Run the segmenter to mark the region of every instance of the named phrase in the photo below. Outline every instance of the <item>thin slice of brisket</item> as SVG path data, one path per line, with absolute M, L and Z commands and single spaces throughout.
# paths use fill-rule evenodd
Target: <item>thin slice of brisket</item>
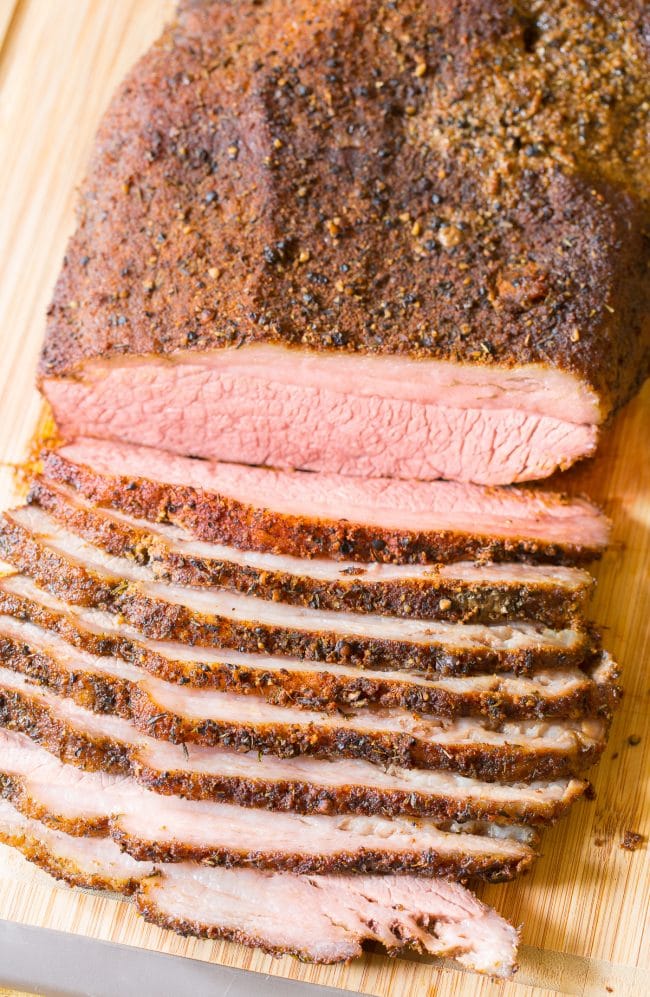
M 93 503 L 153 522 L 169 522 L 186 529 L 196 539 L 276 554 L 366 562 L 437 563 L 471 559 L 533 561 L 570 564 L 598 557 L 608 541 L 609 522 L 591 502 L 554 493 L 510 488 L 486 488 L 439 481 L 429 482 L 358 478 L 284 471 L 176 457 L 154 449 L 84 439 L 44 454 L 45 475 L 49 481 L 66 485 Z
M 351 715 L 322 713 L 272 705 L 252 697 L 183 688 L 149 677 L 139 679 L 137 668 L 103 658 L 98 683 L 94 682 L 97 667 L 78 658 L 60 662 L 51 683 L 53 693 L 69 692 L 95 711 L 131 719 L 137 731 L 158 739 L 270 753 L 283 757 L 307 754 L 322 758 L 361 758 L 378 765 L 397 764 L 402 767 L 451 770 L 489 781 L 533 780 L 580 774 L 597 760 L 603 750 L 608 724 L 605 718 L 584 717 L 576 721 L 539 721 L 507 722 L 496 725 L 470 717 L 450 721 L 419 718 L 405 711 L 372 711 L 364 708 Z M 0 668 L 0 690 L 9 716 L 22 710 L 26 724 L 31 713 L 43 711 L 42 686 L 34 686 L 18 673 Z M 100 695 L 105 688 L 100 678 L 107 672 L 119 680 L 122 695 Z M 75 696 L 77 673 L 90 673 L 80 685 L 80 697 Z M 58 679 L 63 668 L 68 672 L 67 681 Z
M 616 668 L 608 654 L 601 653 L 581 669 L 545 669 L 526 677 L 503 673 L 430 679 L 410 672 L 361 670 L 349 665 L 314 663 L 295 659 L 189 647 L 180 643 L 149 640 L 133 628 L 99 611 L 75 609 L 37 589 L 26 577 L 17 575 L 0 581 L 0 659 L 3 664 L 73 696 L 81 703 L 108 702 L 127 710 L 129 701 L 129 680 L 136 674 L 110 661 L 102 672 L 102 657 L 118 657 L 157 677 L 182 686 L 260 696 L 276 705 L 352 713 L 367 706 L 396 707 L 444 718 L 477 715 L 491 720 L 561 718 L 575 719 L 592 714 L 607 716 L 620 696 Z M 87 667 L 70 667 L 71 661 Z
M 344 662 L 362 667 L 415 669 L 424 673 L 459 673 L 492 670 L 525 673 L 536 667 L 573 666 L 588 660 L 598 638 L 590 630 L 570 628 L 554 630 L 532 622 L 516 621 L 499 624 L 461 624 L 302 608 L 209 587 L 200 589 L 156 582 L 152 570 L 127 559 L 113 557 L 79 539 L 36 506 L 27 506 L 5 514 L 0 523 L 0 551 L 4 558 L 54 594 L 74 604 L 103 609 L 120 615 L 151 639 L 180 641 L 193 645 L 293 655 L 309 659 Z
M 404 876 L 311 876 L 238 868 L 208 868 L 197 863 L 167 864 L 154 870 L 150 863 L 135 861 L 110 839 L 74 837 L 47 827 L 19 813 L 7 800 L 0 800 L 0 840 L 19 849 L 29 860 L 71 885 L 136 894 L 139 908 L 147 920 L 186 934 L 235 940 L 277 954 L 292 953 L 310 961 L 329 963 L 344 961 L 361 954 L 361 942 L 367 938 L 380 942 L 392 953 L 409 948 L 439 956 L 450 955 L 470 969 L 506 977 L 514 972 L 518 932 L 458 883 L 439 878 Z M 286 917 L 291 910 L 300 911 L 300 917 Z

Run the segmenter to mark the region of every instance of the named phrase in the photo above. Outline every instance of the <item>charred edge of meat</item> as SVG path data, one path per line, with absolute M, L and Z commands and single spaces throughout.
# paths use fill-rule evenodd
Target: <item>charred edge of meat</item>
M 164 484 L 145 479 L 104 477 L 86 466 L 75 464 L 49 449 L 42 454 L 47 477 L 74 488 L 96 505 L 115 509 L 152 522 L 170 522 L 186 529 L 198 539 L 276 554 L 387 563 L 445 563 L 463 560 L 515 561 L 572 565 L 591 561 L 603 555 L 601 548 L 522 537 L 517 539 L 465 534 L 446 530 L 418 531 L 401 531 L 344 521 L 309 519 L 250 506 L 227 497 L 189 487 Z
M 128 896 L 135 895 L 140 886 L 140 878 L 112 877 L 108 874 L 92 873 L 77 867 L 74 862 L 56 854 L 46 843 L 41 842 L 33 835 L 26 831 L 21 831 L 13 833 L 0 831 L 0 842 L 16 849 L 29 861 L 54 877 L 70 886 L 118 893 Z
M 555 584 L 491 583 L 480 584 L 451 579 L 435 578 L 365 583 L 361 580 L 324 581 L 290 573 L 236 564 L 232 561 L 188 555 L 173 549 L 163 538 L 131 525 L 110 520 L 93 510 L 76 507 L 41 480 L 35 480 L 28 499 L 43 508 L 69 529 L 113 556 L 129 558 L 137 563 L 148 565 L 160 580 L 180 585 L 221 587 L 259 598 L 278 600 L 295 606 L 314 607 L 324 610 L 380 614 L 467 623 L 533 619 L 550 627 L 561 627 L 569 621 L 581 622 L 584 617 L 589 589 L 585 586 L 571 590 Z
M 0 522 L 0 555 L 54 595 L 75 605 L 103 609 L 122 616 L 146 636 L 158 640 L 173 640 L 193 646 L 229 648 L 241 651 L 300 657 L 310 660 L 347 663 L 361 668 L 394 669 L 397 661 L 403 670 L 415 670 L 427 674 L 468 674 L 493 670 L 529 674 L 537 667 L 571 667 L 583 665 L 598 644 L 595 630 L 587 630 L 573 648 L 510 648 L 498 650 L 483 646 L 470 649 L 453 649 L 404 641 L 352 636 L 342 639 L 335 633 L 317 633 L 262 625 L 253 621 L 235 621 L 219 616 L 206 616 L 183 606 L 147 596 L 136 583 L 128 583 L 118 577 L 107 579 L 46 547 L 20 526 L 5 519 Z
M 442 745 L 430 742 L 408 733 L 352 730 L 335 724 L 323 726 L 268 722 L 257 725 L 242 722 L 211 719 L 191 720 L 164 710 L 142 689 L 134 686 L 130 695 L 130 720 L 145 735 L 177 744 L 190 743 L 212 747 L 220 746 L 237 751 L 255 751 L 284 758 L 306 755 L 322 758 L 343 757 L 362 759 L 380 766 L 397 765 L 403 768 L 420 768 L 449 770 L 488 781 L 515 781 L 545 779 L 580 774 L 596 762 L 604 747 L 605 740 L 584 744 L 578 737 L 572 749 L 559 752 L 547 747 L 530 749 L 526 743 L 493 747 L 471 741 Z M 12 728 L 28 734 L 36 712 L 39 723 L 52 724 L 52 717 L 47 708 L 14 690 L 1 690 L 0 709 L 4 700 L 4 713 L 13 719 Z M 129 749 L 122 748 L 114 762 L 120 771 L 129 770 Z M 102 742 L 95 742 L 98 751 Z
M 20 813 L 49 827 L 76 837 L 109 837 L 135 860 L 154 863 L 197 861 L 207 865 L 240 866 L 273 869 L 286 872 L 320 874 L 356 873 L 379 874 L 413 874 L 446 878 L 463 882 L 476 878 L 493 883 L 509 881 L 529 870 L 535 858 L 534 852 L 518 858 L 487 854 L 473 857 L 463 852 L 461 834 L 457 851 L 442 856 L 434 849 L 391 850 L 362 848 L 325 855 L 302 853 L 297 841 L 295 851 L 259 849 L 251 850 L 192 845 L 177 840 L 168 842 L 141 839 L 123 831 L 110 815 L 92 818 L 67 817 L 51 813 L 43 803 L 33 796 L 20 778 L 0 773 L 0 797 L 8 800 Z
M 162 773 L 140 761 L 136 767 L 138 781 L 144 786 L 163 795 L 230 802 L 247 807 L 308 814 L 380 816 L 387 817 L 426 817 L 439 821 L 483 819 L 498 824 L 514 820 L 537 827 L 550 826 L 566 814 L 573 804 L 585 795 L 590 784 L 576 779 L 575 785 L 565 799 L 535 805 L 494 803 L 488 799 L 466 799 L 415 792 L 353 785 L 323 786 L 301 780 L 266 782 L 262 779 L 205 775 L 200 785 L 192 781 L 184 771 Z
M 439 821 L 462 820 L 493 820 L 497 823 L 516 821 L 539 826 L 554 823 L 588 790 L 589 783 L 578 780 L 562 800 L 533 805 L 517 802 L 510 805 L 485 799 L 460 799 L 452 796 L 351 785 L 335 786 L 319 786 L 299 779 L 275 781 L 257 777 L 223 776 L 185 771 L 160 771 L 140 760 L 132 747 L 105 738 L 94 738 L 55 716 L 47 709 L 28 697 L 0 690 L 0 726 L 25 734 L 60 760 L 82 769 L 133 776 L 143 787 L 163 795 L 180 796 L 195 800 L 213 800 L 253 808 L 309 813 L 428 817 Z
M 119 656 L 159 678 L 184 686 L 260 696 L 273 705 L 334 712 L 341 709 L 352 711 L 369 703 L 382 708 L 398 708 L 448 719 L 470 715 L 485 717 L 494 722 L 509 719 L 578 719 L 587 715 L 610 716 L 620 697 L 620 688 L 616 682 L 597 683 L 585 678 L 585 686 L 562 696 L 517 696 L 495 690 L 457 693 L 448 690 L 409 684 L 407 675 L 403 682 L 385 681 L 376 676 L 342 677 L 318 670 L 294 672 L 257 669 L 227 663 L 211 664 L 176 662 L 116 635 L 114 652 Z M 69 696 L 80 705 L 98 712 L 114 712 L 127 718 L 131 715 L 129 682 L 109 674 L 99 675 L 59 666 L 55 657 L 40 649 L 32 650 L 28 640 L 18 640 L 3 634 L 0 626 L 0 661 L 4 666 L 27 675 L 62 695 Z M 84 641 L 84 631 L 78 631 L 79 638 L 73 645 L 98 654 L 95 645 L 100 642 L 105 651 L 105 639 L 89 633 L 89 641 Z M 4 601 L 0 593 L 0 613 Z
M 379 766 L 396 765 L 400 767 L 448 770 L 489 782 L 538 780 L 581 774 L 598 760 L 605 746 L 605 740 L 586 745 L 580 742 L 570 751 L 558 752 L 550 748 L 529 749 L 526 743 L 491 747 L 478 743 L 436 744 L 402 733 L 361 732 L 340 727 L 301 727 L 268 723 L 258 726 L 213 720 L 189 721 L 181 716 L 161 712 L 159 706 L 141 690 L 136 690 L 133 699 L 133 719 L 137 727 L 155 738 L 173 742 L 225 747 L 239 751 L 251 750 L 284 758 L 306 755 L 325 759 L 340 757 L 363 759 Z
M 28 643 L 3 636 L 0 631 L 0 661 L 3 666 L 27 676 L 61 696 L 70 698 L 79 705 L 94 712 L 117 715 L 129 719 L 132 715 L 131 702 L 132 690 L 130 681 L 108 674 L 97 674 L 82 669 L 71 670 L 58 662 L 56 658 L 40 650 L 32 650 Z

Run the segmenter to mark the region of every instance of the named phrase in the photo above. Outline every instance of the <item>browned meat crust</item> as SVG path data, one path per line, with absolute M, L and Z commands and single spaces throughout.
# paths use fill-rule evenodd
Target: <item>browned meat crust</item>
M 262 937 L 257 937 L 239 929 L 222 927 L 213 922 L 208 925 L 176 919 L 162 912 L 154 897 L 150 895 L 151 885 L 161 873 L 153 869 L 144 868 L 133 876 L 114 874 L 107 872 L 93 873 L 80 862 L 67 856 L 51 841 L 40 841 L 30 828 L 14 828 L 6 827 L 0 830 L 0 841 L 17 849 L 31 862 L 37 865 L 54 877 L 70 885 L 120 893 L 124 896 L 135 895 L 140 913 L 148 920 L 183 934 L 188 934 L 200 937 L 224 938 L 260 948 L 274 954 L 294 954 L 313 962 L 342 962 L 345 955 L 352 957 L 361 954 L 361 939 L 351 934 L 341 952 L 333 947 L 329 956 L 317 952 L 314 948 L 302 950 L 291 947 L 274 945 Z M 420 949 L 420 942 L 409 929 L 407 917 L 399 932 L 393 927 L 391 933 L 391 943 L 385 942 L 390 954 L 411 946 Z M 448 952 L 438 951 L 438 955 L 458 955 L 451 947 Z M 509 965 L 507 975 L 512 975 L 516 967 Z M 503 975 L 502 968 L 497 964 L 495 971 Z
M 42 456 L 47 478 L 71 487 L 97 506 L 111 508 L 154 522 L 169 522 L 184 528 L 199 539 L 264 552 L 297 556 L 353 560 L 362 562 L 439 563 L 461 560 L 519 561 L 573 565 L 590 561 L 601 556 L 601 548 L 577 544 L 571 541 L 550 543 L 535 537 L 500 538 L 480 533 L 470 534 L 442 530 L 420 531 L 396 530 L 338 519 L 324 520 L 278 513 L 214 493 L 208 493 L 191 487 L 166 484 L 143 478 L 111 477 L 100 474 L 88 466 L 75 464 L 54 451 L 45 451 Z M 559 501 L 572 502 L 568 496 L 558 496 Z
M 58 553 L 11 519 L 4 517 L 0 522 L 0 556 L 57 596 L 73 604 L 103 609 L 121 616 L 148 637 L 159 640 L 175 640 L 189 645 L 293 656 L 316 661 L 342 662 L 363 668 L 415 670 L 424 674 L 462 674 L 491 671 L 530 674 L 535 668 L 580 666 L 589 659 L 599 641 L 594 631 L 584 631 L 571 647 L 562 648 L 545 643 L 542 636 L 538 645 L 529 648 L 476 646 L 470 649 L 435 643 L 426 644 L 360 635 L 342 638 L 335 632 L 313 631 L 262 624 L 255 620 L 237 621 L 216 614 L 208 615 L 148 594 L 139 585 L 104 573 L 100 574 Z M 360 615 L 360 631 L 364 620 Z
M 463 834 L 458 835 L 458 849 L 442 854 L 432 849 L 395 850 L 362 848 L 323 855 L 302 853 L 297 840 L 294 849 L 272 850 L 263 848 L 253 851 L 187 843 L 183 841 L 164 842 L 138 838 L 123 830 L 110 814 L 94 818 L 71 818 L 51 813 L 37 797 L 33 797 L 20 778 L 7 776 L 0 772 L 0 797 L 8 800 L 21 813 L 55 830 L 79 837 L 109 837 L 136 860 L 150 863 L 193 861 L 214 865 L 239 865 L 297 873 L 332 874 L 349 872 L 375 874 L 415 874 L 425 876 L 438 876 L 461 881 L 476 878 L 491 882 L 508 881 L 529 870 L 535 858 L 532 850 L 518 857 L 490 854 L 488 846 L 484 855 L 470 855 L 465 853 L 462 846 Z
M 534 620 L 547 626 L 561 628 L 572 621 L 583 623 L 590 585 L 586 583 L 573 589 L 546 581 L 533 584 L 511 581 L 481 583 L 445 578 L 433 572 L 427 579 L 407 579 L 387 581 L 366 580 L 352 575 L 330 582 L 299 575 L 242 565 L 227 560 L 190 555 L 174 549 L 166 540 L 143 529 L 108 518 L 99 511 L 75 505 L 45 481 L 37 479 L 31 488 L 30 499 L 49 512 L 57 521 L 92 544 L 115 556 L 124 557 L 149 566 L 160 580 L 188 586 L 216 586 L 258 597 L 316 609 L 378 614 L 469 623 L 497 623 L 507 620 Z
M 88 837 L 107 837 L 110 832 L 110 814 L 87 818 L 64 816 L 58 813 L 52 813 L 38 797 L 32 794 L 27 784 L 18 776 L 0 771 L 0 798 L 8 800 L 20 813 L 31 819 L 37 820 L 47 827 L 75 836 Z
M 71 722 L 58 717 L 44 704 L 18 690 L 3 688 L 0 692 L 0 726 L 25 734 L 65 762 L 93 771 L 103 771 L 114 774 L 131 774 L 133 746 L 115 739 L 90 735 L 87 731 L 79 729 Z
M 360 758 L 380 766 L 395 765 L 402 767 L 450 770 L 487 781 L 514 781 L 550 779 L 567 775 L 579 775 L 596 762 L 604 748 L 606 738 L 584 739 L 577 732 L 570 747 L 556 748 L 531 744 L 524 738 L 497 747 L 479 739 L 438 744 L 417 733 L 375 730 L 371 722 L 363 732 L 349 728 L 344 717 L 331 716 L 325 724 L 300 724 L 278 721 L 253 723 L 233 717 L 193 719 L 173 712 L 158 702 L 153 691 L 125 681 L 98 678 L 79 667 L 73 675 L 67 675 L 62 667 L 44 655 L 39 655 L 38 670 L 43 683 L 58 695 L 70 694 L 75 702 L 95 712 L 114 714 L 130 720 L 145 735 L 177 744 L 185 743 L 225 747 L 240 751 L 250 750 L 286 758 L 304 754 L 327 759 L 339 757 Z
M 160 772 L 141 758 L 137 747 L 106 737 L 96 737 L 57 716 L 44 705 L 16 690 L 2 689 L 0 693 L 0 726 L 23 733 L 65 762 L 84 769 L 132 776 L 143 786 L 161 794 L 231 802 L 243 806 L 306 813 L 348 813 L 429 817 L 439 821 L 476 820 L 517 821 L 539 826 L 555 822 L 587 789 L 589 784 L 583 781 L 573 781 L 561 800 L 523 804 L 519 801 L 493 801 L 488 798 L 466 799 L 420 792 L 387 790 L 358 785 L 324 786 L 298 779 L 275 781 L 255 775 L 247 778 L 180 770 Z
M 648 348 L 641 317 L 647 315 L 643 200 L 648 188 L 644 106 L 647 99 L 647 52 L 640 6 L 631 2 L 508 4 L 499 0 L 388 4 L 375 0 L 293 0 L 291 19 L 297 30 L 276 31 L 286 20 L 285 1 L 189 4 L 119 88 L 99 132 L 78 221 L 54 295 L 41 373 L 71 373 L 84 358 L 203 350 L 236 343 L 275 341 L 333 352 L 396 353 L 484 364 L 545 363 L 576 374 L 597 389 L 605 414 L 626 398 L 647 370 Z
M 465 882 L 470 879 L 479 879 L 494 883 L 509 881 L 528 871 L 534 862 L 535 855 L 507 859 L 495 855 L 472 856 L 463 852 L 461 834 L 456 853 L 441 855 L 433 850 L 395 851 L 379 851 L 366 848 L 361 851 L 340 852 L 332 855 L 306 855 L 301 853 L 298 847 L 295 853 L 264 851 L 249 852 L 226 849 L 203 848 L 178 842 L 169 844 L 152 841 L 141 841 L 116 829 L 111 834 L 112 838 L 133 857 L 142 861 L 160 862 L 197 861 L 212 865 L 243 865 L 296 873 L 328 874 L 347 873 L 389 874 L 394 873 L 441 877 Z
M 213 940 L 225 940 L 261 950 L 275 956 L 292 955 L 304 962 L 315 962 L 313 956 L 307 951 L 274 947 L 262 938 L 241 930 L 222 926 L 207 925 L 200 922 L 174 918 L 161 911 L 155 900 L 147 894 L 146 886 L 138 893 L 137 902 L 138 911 L 147 922 L 172 931 L 184 937 L 195 937 Z M 362 954 L 361 945 L 353 958 Z
M 529 745 L 527 740 L 494 748 L 482 743 L 431 744 L 411 734 L 361 733 L 347 729 L 344 725 L 327 729 L 315 727 L 301 728 L 290 725 L 268 724 L 263 727 L 209 719 L 196 721 L 164 711 L 152 698 L 138 691 L 133 698 L 133 720 L 138 727 L 152 736 L 175 743 L 195 743 L 208 746 L 222 745 L 237 750 L 252 750 L 284 757 L 306 754 L 329 759 L 338 757 L 361 758 L 381 766 L 395 764 L 401 767 L 450 770 L 487 781 L 519 781 L 557 778 L 569 775 L 581 775 L 598 760 L 605 746 L 605 737 L 594 743 L 585 744 L 579 736 L 569 751 Z
M 23 830 L 11 833 L 0 828 L 0 841 L 20 851 L 26 859 L 41 868 L 55 878 L 71 886 L 118 893 L 128 896 L 134 895 L 140 886 L 140 878 L 113 877 L 100 873 L 92 874 L 87 870 L 81 869 L 73 862 L 59 855 L 44 842 L 39 841 L 37 837 L 31 833 Z
M 503 688 L 458 692 L 449 689 L 411 684 L 406 674 L 402 682 L 384 680 L 379 676 L 366 673 L 351 678 L 313 669 L 294 672 L 257 669 L 227 663 L 206 665 L 171 660 L 135 642 L 117 635 L 109 640 L 79 628 L 74 631 L 74 645 L 90 653 L 118 655 L 162 679 L 190 687 L 209 688 L 225 692 L 259 695 L 272 705 L 350 712 L 370 704 L 383 708 L 399 707 L 415 712 L 449 719 L 462 716 L 482 716 L 494 722 L 510 719 L 578 719 L 588 715 L 609 716 L 621 695 L 617 682 L 596 683 L 585 674 L 585 685 L 564 694 L 550 695 L 515 694 Z M 31 647 L 28 636 L 19 641 L 5 634 L 0 623 L 0 661 L 4 666 L 28 675 L 81 705 L 102 712 L 115 712 L 122 716 L 130 716 L 130 690 L 127 681 L 116 677 L 69 669 L 59 665 L 55 656 Z M 47 628 L 62 632 L 57 625 L 61 620 L 68 625 L 61 635 L 69 638 L 75 621 L 51 614 L 52 625 Z M 26 601 L 19 608 L 13 603 L 21 619 L 36 621 Z M 5 609 L 6 599 L 0 590 L 0 613 Z

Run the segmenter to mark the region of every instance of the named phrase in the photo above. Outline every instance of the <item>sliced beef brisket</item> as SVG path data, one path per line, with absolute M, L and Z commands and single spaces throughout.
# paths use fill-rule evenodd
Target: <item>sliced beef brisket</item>
M 429 674 L 485 671 L 489 669 L 525 673 L 536 667 L 580 665 L 588 659 L 598 638 L 592 631 L 567 627 L 559 631 L 526 621 L 498 624 L 462 624 L 338 612 L 297 607 L 213 588 L 200 589 L 157 582 L 151 569 L 124 558 L 111 557 L 64 528 L 37 506 L 26 506 L 6 514 L 0 523 L 0 551 L 4 558 L 54 594 L 74 604 L 102 609 L 120 615 L 150 638 L 180 641 L 193 645 L 283 654 L 382 669 L 413 669 Z
M 92 771 L 132 776 L 142 785 L 164 795 L 179 795 L 191 799 L 224 800 L 246 806 L 311 813 L 348 813 L 425 816 L 440 820 L 524 820 L 535 825 L 554 821 L 586 790 L 587 783 L 576 779 L 538 780 L 528 784 L 484 782 L 446 770 L 399 769 L 394 763 L 382 768 L 363 761 L 340 757 L 336 762 L 309 757 L 280 758 L 253 752 L 245 753 L 156 740 L 138 731 L 128 720 L 114 715 L 93 712 L 30 682 L 22 676 L 2 669 L 0 692 L 0 726 L 25 734 L 64 762 Z
M 554 493 L 512 488 L 487 488 L 440 481 L 430 482 L 351 478 L 328 474 L 308 474 L 177 457 L 154 449 L 84 439 L 44 454 L 44 472 L 49 482 L 65 485 L 94 504 L 156 523 L 169 523 L 185 529 L 197 540 L 231 545 L 243 549 L 289 556 L 394 563 L 445 563 L 467 559 L 531 561 L 572 564 L 599 556 L 608 541 L 609 522 L 591 502 Z
M 22 814 L 6 799 L 0 797 L 0 841 L 17 849 L 30 861 L 69 885 L 99 890 L 106 890 L 128 896 L 135 893 L 141 881 L 155 872 L 155 866 L 150 862 L 139 862 L 121 850 L 112 840 L 97 837 L 87 838 L 74 837 Z
M 351 715 L 331 714 L 271 705 L 252 697 L 181 688 L 151 677 L 142 678 L 134 667 L 109 659 L 102 659 L 101 668 L 77 658 L 58 662 L 53 676 L 43 667 L 44 679 L 54 694 L 72 693 L 71 698 L 95 711 L 130 719 L 138 732 L 175 743 L 192 743 L 269 753 L 284 757 L 307 754 L 323 758 L 361 758 L 380 765 L 395 764 L 405 767 L 449 770 L 491 781 L 551 778 L 579 774 L 595 762 L 603 750 L 607 724 L 606 718 L 584 717 L 575 721 L 528 721 L 493 724 L 473 718 L 442 720 L 418 718 L 407 712 L 361 709 Z M 0 672 L 0 691 L 10 704 L 9 710 L 39 711 L 47 699 L 34 697 L 41 687 L 25 683 L 23 676 L 3 668 Z M 87 673 L 83 682 L 75 679 L 79 672 Z M 102 695 L 112 678 L 111 693 Z M 112 695 L 115 685 L 122 695 Z
M 529 868 L 534 858 L 535 833 L 524 827 L 469 823 L 440 826 L 429 820 L 388 819 L 377 817 L 280 814 L 222 803 L 169 799 L 141 788 L 132 780 L 83 771 L 64 765 L 22 735 L 6 733 L 0 739 L 0 786 L 4 797 L 23 814 L 59 831 L 81 836 L 111 836 L 131 857 L 148 862 L 200 861 L 212 865 L 241 865 L 303 873 L 388 873 L 438 875 L 460 880 L 477 877 L 491 881 L 507 880 Z
M 540 669 L 529 678 L 508 674 L 433 678 L 397 671 L 380 672 L 343 665 L 321 665 L 295 659 L 187 647 L 183 644 L 149 640 L 130 627 L 113 621 L 107 614 L 91 610 L 78 611 L 36 589 L 25 577 L 13 576 L 0 582 L 0 659 L 3 664 L 62 691 L 83 703 L 114 703 L 120 710 L 128 710 L 130 681 L 143 675 L 114 661 L 114 655 L 157 677 L 180 686 L 259 696 L 276 705 L 352 713 L 366 707 L 401 708 L 436 717 L 483 716 L 494 722 L 507 719 L 579 718 L 586 715 L 608 716 L 620 695 L 617 669 L 607 653 L 601 653 L 584 669 Z M 20 589 L 29 591 L 32 599 L 15 595 Z M 102 661 L 108 655 L 107 668 L 102 670 Z M 20 618 L 1 614 L 5 609 Z
M 68 884 L 137 895 L 139 908 L 147 920 L 186 934 L 228 938 L 278 954 L 290 952 L 310 961 L 330 963 L 347 960 L 361 953 L 361 942 L 367 938 L 381 942 L 391 953 L 411 947 L 437 956 L 450 955 L 469 968 L 501 976 L 512 975 L 518 939 L 517 931 L 458 883 L 411 876 L 307 876 L 247 869 L 209 869 L 197 863 L 184 863 L 153 868 L 150 863 L 135 861 L 109 839 L 76 837 L 46 827 L 22 815 L 7 800 L 0 800 L 0 840 L 19 849 L 28 859 Z M 278 916 L 292 909 L 301 911 L 299 919 Z M 191 924 L 187 903 L 193 895 L 193 919 Z
M 98 508 L 70 489 L 40 478 L 31 486 L 30 501 L 48 512 L 57 522 L 112 556 L 125 557 L 150 567 L 156 579 L 175 584 L 221 588 L 295 605 L 327 610 L 382 614 L 457 622 L 499 622 L 503 620 L 530 619 L 553 627 L 584 618 L 586 603 L 594 579 L 584 570 L 556 566 L 517 564 L 477 564 L 468 561 L 445 565 L 398 565 L 302 558 L 241 550 L 236 547 L 195 540 L 184 529 L 165 524 L 156 524 L 117 511 Z

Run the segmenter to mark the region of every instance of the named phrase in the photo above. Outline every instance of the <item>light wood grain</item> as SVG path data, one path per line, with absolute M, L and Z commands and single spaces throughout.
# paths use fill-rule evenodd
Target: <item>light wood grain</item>
M 617 420 L 596 461 L 565 477 L 573 489 L 584 490 L 604 503 L 615 523 L 614 546 L 600 567 L 594 615 L 605 627 L 606 644 L 625 666 L 626 698 L 614 724 L 609 749 L 595 777 L 598 801 L 578 807 L 569 819 L 544 837 L 544 854 L 531 876 L 512 884 L 482 890 L 483 897 L 524 928 L 521 967 L 517 982 L 504 987 L 420 960 L 392 960 L 373 954 L 349 967 L 310 967 L 288 958 L 276 960 L 232 944 L 184 940 L 141 922 L 126 902 L 61 888 L 7 849 L 0 848 L 0 917 L 274 974 L 379 995 L 460 995 L 530 997 L 559 993 L 577 995 L 603 994 L 608 985 L 618 997 L 650 993 L 650 873 L 646 848 L 630 854 L 619 847 L 626 828 L 649 834 L 648 779 L 650 748 L 650 676 L 646 673 L 650 640 L 650 460 L 650 390 L 646 389 Z M 0 459 L 5 465 L 21 460 L 39 413 L 39 400 L 33 388 L 33 372 L 43 329 L 44 313 L 73 220 L 74 187 L 81 177 L 97 120 L 117 81 L 158 32 L 172 5 L 165 0 L 18 0 L 0 5 Z M 10 475 L 7 467 L 0 476 L 0 501 L 10 501 Z M 637 747 L 627 743 L 629 733 L 642 737 Z

